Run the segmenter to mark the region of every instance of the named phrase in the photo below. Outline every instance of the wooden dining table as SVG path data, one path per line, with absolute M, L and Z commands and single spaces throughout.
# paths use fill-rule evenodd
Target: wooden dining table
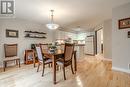
M 52 62 L 53 72 L 53 83 L 56 84 L 56 62 L 57 58 L 62 57 L 64 55 L 64 51 L 62 50 L 57 50 L 54 52 L 52 53 L 48 51 L 50 50 L 42 50 L 42 51 L 44 55 L 45 56 L 49 58 L 52 58 Z M 76 55 L 76 51 L 73 52 L 74 64 L 74 69 L 76 73 L 77 70 L 77 64 Z

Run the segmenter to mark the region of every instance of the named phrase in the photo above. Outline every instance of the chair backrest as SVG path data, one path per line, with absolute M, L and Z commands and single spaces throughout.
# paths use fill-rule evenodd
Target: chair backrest
M 74 49 L 74 44 L 71 44 L 65 43 L 64 54 L 65 61 L 67 61 L 71 60 L 73 55 Z
M 48 44 L 40 44 L 40 46 L 42 50 L 42 52 L 46 51 L 48 48 Z
M 5 56 L 6 57 L 10 57 L 17 56 L 17 44 L 4 44 Z
M 43 59 L 42 50 L 40 45 L 35 45 L 36 50 L 38 59 L 38 61 L 43 61 Z
M 41 48 L 46 50 L 47 48 L 48 50 L 48 44 L 40 44 Z

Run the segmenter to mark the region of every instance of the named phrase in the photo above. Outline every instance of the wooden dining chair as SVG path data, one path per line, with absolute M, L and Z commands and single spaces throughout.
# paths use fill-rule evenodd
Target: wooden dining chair
M 43 65 L 42 77 L 44 75 L 44 71 L 46 63 L 47 64 L 51 64 L 52 63 L 52 59 L 51 58 L 47 58 L 42 54 L 42 50 L 40 45 L 35 45 L 36 50 L 38 59 L 38 64 L 37 73 L 39 70 L 40 65 Z
M 64 50 L 64 57 L 63 58 L 59 58 L 56 63 L 57 63 L 57 65 L 61 66 L 63 68 L 64 80 L 66 80 L 65 69 L 65 67 L 69 66 L 70 64 L 71 66 L 71 70 L 73 75 L 74 73 L 72 64 L 72 60 L 74 49 L 74 44 L 67 44 L 66 42 Z
M 42 52 L 46 51 L 48 48 L 48 44 L 40 44 L 42 43 L 39 44 L 42 50 Z M 48 55 L 43 55 L 46 57 L 48 57 Z
M 48 44 L 44 44 L 40 43 L 41 48 L 45 50 L 48 49 Z
M 5 72 L 5 68 L 7 67 L 7 62 L 12 61 L 16 61 L 16 63 L 17 65 L 19 61 L 19 68 L 20 66 L 20 59 L 17 55 L 17 44 L 4 44 L 5 58 L 3 60 L 3 68 Z
M 42 50 L 42 52 L 43 52 L 49 49 L 48 46 L 48 44 L 45 44 L 39 43 Z M 51 56 L 44 54 L 44 57 L 48 58 L 52 57 Z M 52 63 L 47 65 L 50 67 L 52 67 Z

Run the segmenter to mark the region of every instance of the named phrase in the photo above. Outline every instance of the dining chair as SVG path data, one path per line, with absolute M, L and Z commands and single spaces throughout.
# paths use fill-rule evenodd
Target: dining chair
M 45 57 L 42 52 L 41 46 L 39 44 L 35 45 L 35 46 L 38 59 L 38 64 L 37 73 L 39 70 L 40 65 L 43 65 L 42 77 L 44 75 L 44 71 L 46 63 L 47 64 L 51 64 L 52 63 L 52 59 L 48 58 Z
M 48 44 L 44 44 L 40 43 L 41 48 L 45 50 L 48 49 Z
M 46 51 L 48 48 L 48 44 L 40 44 L 42 43 L 39 44 L 42 50 L 42 52 Z M 43 55 L 46 57 L 48 57 L 48 55 Z
M 42 52 L 43 52 L 47 50 L 48 50 L 48 44 L 44 44 L 40 43 L 40 48 L 41 46 Z M 44 53 L 44 57 L 49 58 L 50 58 L 50 56 L 45 54 Z M 52 64 L 48 64 L 49 67 L 52 67 Z
M 71 70 L 73 75 L 74 73 L 72 64 L 72 60 L 74 49 L 74 44 L 70 44 L 66 43 L 64 49 L 64 57 L 63 58 L 59 58 L 56 63 L 57 63 L 57 65 L 61 66 L 63 68 L 64 80 L 66 80 L 65 69 L 65 67 L 69 66 L 70 64 L 71 66 Z
M 17 44 L 4 44 L 5 58 L 3 60 L 3 68 L 5 72 L 5 68 L 7 67 L 7 62 L 12 61 L 16 61 L 17 66 L 19 61 L 19 68 L 20 66 L 20 59 L 17 55 Z

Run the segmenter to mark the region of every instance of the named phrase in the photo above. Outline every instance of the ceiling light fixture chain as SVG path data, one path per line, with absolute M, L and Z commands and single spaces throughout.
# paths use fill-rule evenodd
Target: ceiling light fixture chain
M 52 24 L 54 20 L 53 16 L 55 16 L 53 14 L 54 10 L 50 10 L 51 12 L 51 22 Z

